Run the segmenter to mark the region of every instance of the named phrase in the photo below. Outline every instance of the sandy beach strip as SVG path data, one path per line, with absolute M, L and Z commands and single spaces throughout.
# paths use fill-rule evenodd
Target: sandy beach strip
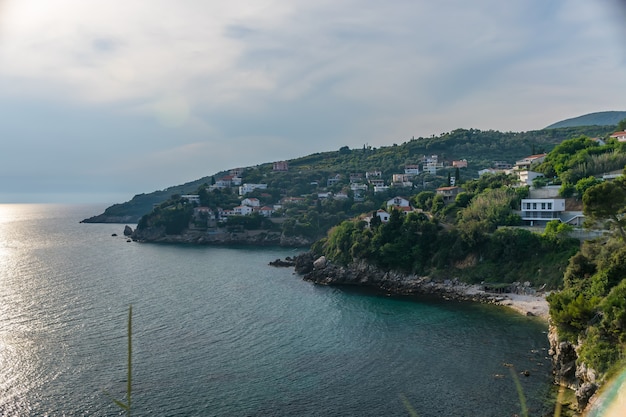
M 549 305 L 544 295 L 525 295 L 510 293 L 504 294 L 497 296 L 503 300 L 496 301 L 496 304 L 509 307 L 527 316 L 536 316 L 546 321 L 549 319 Z
M 498 294 L 486 292 L 478 285 L 466 285 L 463 290 L 466 295 L 471 296 L 479 295 L 488 299 L 494 304 L 508 307 L 526 316 L 536 316 L 547 322 L 549 318 L 549 305 L 546 299 L 546 294 L 529 295 L 525 295 L 513 293 L 504 293 Z

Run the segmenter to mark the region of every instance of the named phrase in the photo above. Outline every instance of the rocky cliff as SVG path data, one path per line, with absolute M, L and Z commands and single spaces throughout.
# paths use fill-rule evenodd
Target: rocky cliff
M 447 299 L 474 301 L 486 303 L 496 303 L 499 297 L 479 291 L 472 291 L 476 287 L 460 282 L 456 279 L 436 281 L 430 278 L 411 274 L 405 274 L 395 271 L 385 271 L 361 260 L 346 266 L 337 265 L 329 261 L 323 256 L 318 258 L 311 252 L 298 255 L 295 259 L 295 271 L 308 281 L 323 285 L 349 285 L 367 287 L 399 295 L 432 295 Z
M 230 232 L 225 229 L 220 229 L 208 232 L 203 230 L 198 230 L 188 229 L 179 234 L 171 235 L 166 234 L 165 226 L 155 226 L 142 229 L 134 230 L 130 236 L 134 240 L 140 242 L 163 243 L 175 243 L 217 245 L 244 245 L 267 246 L 302 247 L 306 247 L 312 245 L 312 240 L 301 236 L 286 236 L 280 232 L 261 230 Z
M 596 371 L 588 367 L 583 363 L 578 363 L 577 345 L 571 343 L 566 341 L 560 341 L 556 327 L 551 324 L 549 327 L 548 337 L 550 345 L 549 355 L 552 359 L 554 379 L 555 384 L 569 388 L 575 392 L 577 403 L 577 411 L 584 411 L 594 394 L 598 391 L 599 385 L 598 376 Z
M 141 216 L 133 215 L 114 215 L 100 214 L 83 220 L 79 223 L 118 223 L 122 224 L 127 223 L 134 223 L 136 224 L 139 220 Z

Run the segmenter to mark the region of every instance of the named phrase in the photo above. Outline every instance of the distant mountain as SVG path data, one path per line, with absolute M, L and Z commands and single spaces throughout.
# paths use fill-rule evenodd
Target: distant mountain
M 626 111 L 606 111 L 600 112 L 592 113 L 560 121 L 549 126 L 545 129 L 551 129 L 567 127 L 592 126 L 608 126 L 617 125 L 621 120 L 626 119 Z

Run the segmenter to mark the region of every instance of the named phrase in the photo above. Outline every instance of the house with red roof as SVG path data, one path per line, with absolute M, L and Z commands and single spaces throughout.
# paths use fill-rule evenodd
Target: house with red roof
M 462 192 L 462 188 L 455 186 L 449 186 L 445 187 L 441 187 L 436 189 L 436 194 L 438 195 L 442 195 L 445 203 L 447 204 L 455 201 L 457 195 L 461 192 Z
M 521 160 L 516 161 L 515 165 L 515 169 L 520 170 L 529 170 L 532 164 L 536 163 L 540 163 L 544 160 L 547 155 L 546 153 L 541 153 L 543 154 L 538 154 L 529 156 L 524 158 Z
M 610 138 L 614 138 L 618 140 L 620 142 L 626 142 L 626 131 L 618 131 L 620 132 L 616 132 L 611 135 L 610 134 Z

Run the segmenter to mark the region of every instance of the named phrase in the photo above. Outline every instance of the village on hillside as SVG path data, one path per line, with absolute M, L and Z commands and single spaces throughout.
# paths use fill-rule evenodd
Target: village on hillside
M 231 169 L 228 174 L 216 180 L 208 187 L 208 191 L 223 190 L 236 191 L 240 198 L 238 206 L 210 208 L 201 204 L 200 195 L 188 194 L 180 196 L 194 205 L 193 222 L 195 228 L 214 230 L 236 216 L 258 215 L 278 223 L 284 220 L 286 209 L 290 207 L 317 204 L 327 201 L 340 201 L 363 202 L 367 195 L 383 193 L 394 195 L 377 209 L 359 217 L 369 225 L 374 215 L 383 223 L 388 221 L 392 210 L 398 210 L 405 214 L 412 212 L 424 212 L 419 208 L 413 207 L 412 200 L 419 190 L 425 190 L 424 177 L 419 174 L 428 174 L 434 179 L 444 169 L 448 177 L 441 176 L 441 186 L 433 189 L 446 205 L 456 202 L 457 196 L 465 191 L 459 183 L 460 171 L 468 168 L 468 161 L 464 159 L 445 161 L 438 155 L 425 155 L 413 164 L 406 164 L 403 171 L 384 176 L 380 170 L 329 175 L 325 182 L 315 181 L 310 184 L 315 191 L 309 195 L 284 195 L 277 199 L 272 194 L 264 192 L 268 187 L 268 183 L 248 183 L 243 181 L 245 168 Z M 513 176 L 517 182 L 516 187 L 528 187 L 528 196 L 522 199 L 519 209 L 515 213 L 520 216 L 523 226 L 533 228 L 543 228 L 549 222 L 555 220 L 580 229 L 585 221 L 580 198 L 567 198 L 559 196 L 560 185 L 554 185 L 541 173 L 532 169 L 543 162 L 547 154 L 541 153 L 528 156 L 516 161 L 493 161 L 492 167 L 478 171 L 478 176 L 504 174 Z M 290 167 L 287 161 L 273 162 L 272 173 L 288 172 Z M 622 174 L 622 170 L 602 174 L 601 181 L 610 181 Z M 626 142 L 626 132 L 615 132 L 609 137 L 621 142 Z M 579 232 L 579 236 L 593 237 L 598 235 L 590 231 Z M 605 144 L 601 138 L 593 138 L 600 146 Z

